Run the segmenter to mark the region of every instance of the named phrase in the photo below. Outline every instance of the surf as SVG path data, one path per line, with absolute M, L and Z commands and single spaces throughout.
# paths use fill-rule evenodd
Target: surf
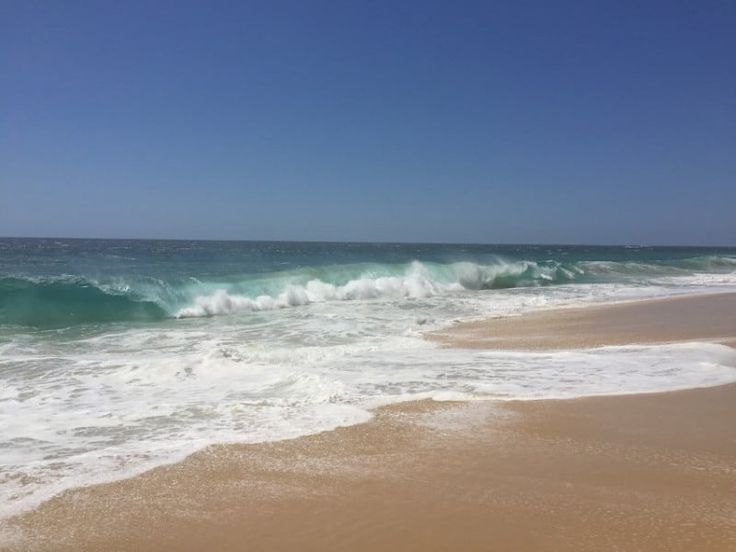
M 497 256 L 485 263 L 462 261 L 444 263 L 416 260 L 406 263 L 357 263 L 299 267 L 283 271 L 242 273 L 212 277 L 179 276 L 169 279 L 150 275 L 120 275 L 104 278 L 65 275 L 38 277 L 8 275 L 0 278 L 0 324 L 47 328 L 65 327 L 81 324 L 120 322 L 154 322 L 169 318 L 182 319 L 282 309 L 320 303 L 351 301 L 405 301 L 469 292 L 484 292 L 516 288 L 616 282 L 643 283 L 660 278 L 679 278 L 699 274 L 719 274 L 728 276 L 736 272 L 736 257 L 711 255 L 664 261 L 583 260 L 567 262 L 556 260 L 514 260 Z

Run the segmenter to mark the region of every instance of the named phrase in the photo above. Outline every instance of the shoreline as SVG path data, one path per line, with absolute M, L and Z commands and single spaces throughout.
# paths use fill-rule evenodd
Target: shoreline
M 736 540 L 736 474 L 736 433 L 727 422 L 736 415 L 736 382 L 718 386 L 684 390 L 553 399 L 462 401 L 411 401 L 378 408 L 369 422 L 288 440 L 255 444 L 212 445 L 177 463 L 158 467 L 131 478 L 67 490 L 27 512 L 0 522 L 0 534 L 20 537 L 5 545 L 0 539 L 0 550 L 141 550 L 346 549 L 490 549 L 534 549 L 538 547 L 585 550 L 613 545 L 636 549 L 647 535 L 633 511 L 658 511 L 649 550 L 724 550 Z M 691 313 L 719 304 L 720 324 L 708 326 L 733 347 L 736 327 L 725 304 L 736 304 L 736 294 L 707 294 L 531 313 L 517 317 L 460 323 L 443 332 L 456 338 L 463 332 L 496 331 L 499 322 L 526 325 L 526 341 L 534 348 L 535 333 L 552 317 L 575 329 L 570 346 L 580 332 L 581 316 L 594 326 L 607 316 L 604 311 L 655 309 L 663 302 L 674 302 Z M 492 346 L 513 348 L 517 341 L 502 342 L 495 333 Z M 630 488 L 631 470 L 641 470 L 636 487 Z M 612 520 L 595 513 L 608 508 L 616 514 Z M 482 335 L 474 337 L 477 349 L 488 346 Z M 702 328 L 691 328 L 694 339 L 704 339 Z M 672 320 L 658 312 L 653 316 L 669 326 Z M 666 533 L 674 531 L 682 537 L 674 542 Z M 575 533 L 588 539 L 575 544 Z M 643 335 L 661 338 L 661 331 Z M 583 343 L 597 342 L 588 335 Z M 570 456 L 569 447 L 581 456 Z
M 417 550 L 593 550 L 619 547 L 628 550 L 729 550 L 736 542 L 736 433 L 730 423 L 736 413 L 736 383 L 709 388 L 646 394 L 498 402 L 415 402 L 381 407 L 370 422 L 291 440 L 251 445 L 214 445 L 178 463 L 160 467 L 130 479 L 67 491 L 17 520 L 16 535 L 33 536 L 32 547 L 23 539 L 0 550 L 173 550 Z

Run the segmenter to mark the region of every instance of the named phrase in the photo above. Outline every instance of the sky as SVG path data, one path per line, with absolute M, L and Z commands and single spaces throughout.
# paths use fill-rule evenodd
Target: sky
M 331 1 L 142 1 L 0 1 L 0 236 L 93 237 L 278 240 L 736 245 L 736 1 L 634 1 Z

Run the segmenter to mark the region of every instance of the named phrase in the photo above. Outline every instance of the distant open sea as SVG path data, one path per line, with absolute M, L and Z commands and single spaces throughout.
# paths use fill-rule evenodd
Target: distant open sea
M 366 421 L 373 406 L 412 399 L 519 399 L 652 391 L 717 384 L 736 380 L 732 351 L 722 345 L 699 343 L 545 352 L 441 349 L 420 335 L 462 319 L 517 315 L 531 310 L 705 292 L 736 291 L 736 248 L 627 247 L 473 245 L 45 239 L 0 239 L 0 518 L 31 508 L 64 489 L 129 476 L 181 458 L 212 443 L 265 441 L 289 438 Z

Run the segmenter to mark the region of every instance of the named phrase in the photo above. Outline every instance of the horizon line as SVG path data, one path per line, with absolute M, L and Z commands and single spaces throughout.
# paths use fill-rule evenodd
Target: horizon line
M 137 241 L 210 242 L 273 243 L 335 244 L 390 245 L 460 245 L 483 246 L 536 246 L 559 247 L 608 247 L 651 248 L 736 248 L 736 244 L 731 245 L 719 244 L 698 245 L 690 244 L 654 244 L 628 243 L 571 243 L 549 242 L 497 242 L 413 241 L 359 240 L 309 240 L 271 239 L 249 239 L 227 238 L 222 239 L 210 238 L 167 238 L 91 237 L 57 236 L 0 236 L 0 240 L 14 239 L 57 240 L 119 241 Z

